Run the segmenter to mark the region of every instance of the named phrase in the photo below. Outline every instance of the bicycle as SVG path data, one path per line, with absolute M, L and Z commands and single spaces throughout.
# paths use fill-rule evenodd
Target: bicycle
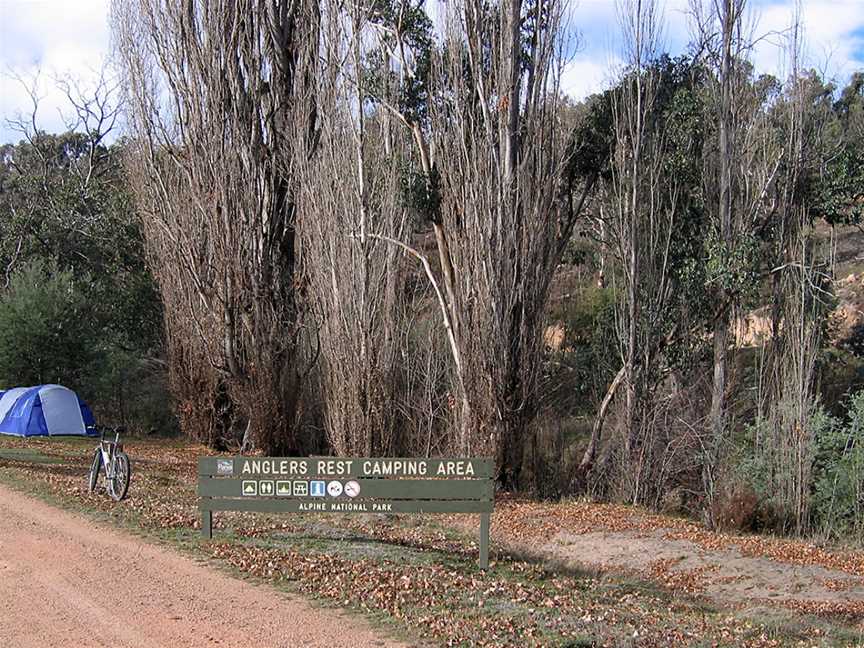
M 95 492 L 100 476 L 100 472 L 104 472 L 106 480 L 106 489 L 109 495 L 116 501 L 120 501 L 127 496 L 131 474 L 131 464 L 128 456 L 123 450 L 123 445 L 120 441 L 120 428 L 110 429 L 116 434 L 113 441 L 105 439 L 106 428 L 99 427 L 100 437 L 99 445 L 95 448 L 91 465 L 88 484 L 90 493 Z

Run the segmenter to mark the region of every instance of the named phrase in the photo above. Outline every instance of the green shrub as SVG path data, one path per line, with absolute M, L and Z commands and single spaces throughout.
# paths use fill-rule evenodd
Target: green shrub
M 804 531 L 818 507 L 814 497 L 814 485 L 819 477 L 820 455 L 823 463 L 834 456 L 820 451 L 841 426 L 838 420 L 817 406 L 803 429 L 789 423 L 790 419 L 782 417 L 777 421 L 760 419 L 747 427 L 743 439 L 739 440 L 731 460 L 731 478 L 718 505 L 729 510 L 747 508 L 728 515 L 734 522 L 733 526 L 747 530 Z
M 58 383 L 78 389 L 100 352 L 99 333 L 101 326 L 92 320 L 94 310 L 88 301 L 80 279 L 75 279 L 70 271 L 61 271 L 53 264 L 34 261 L 22 267 L 12 276 L 9 286 L 0 296 L 0 386 L 6 387 L 47 383 Z
M 864 471 L 864 390 L 850 397 L 846 426 L 834 420 L 834 424 L 826 427 L 818 440 L 818 452 L 814 471 L 815 479 L 813 498 L 814 520 L 817 529 L 829 537 L 859 541 L 864 539 Z
M 864 542 L 864 391 L 860 391 L 847 400 L 845 419 L 833 416 L 820 407 L 815 411 L 807 426 L 815 447 L 809 472 L 810 478 L 804 487 L 809 497 L 810 530 L 836 540 Z M 773 438 L 770 426 L 764 421 L 758 421 L 747 428 L 731 459 L 731 473 L 725 498 L 721 497 L 718 505 L 728 513 L 730 525 L 746 529 L 788 531 L 794 527 L 792 516 L 794 512 L 787 500 L 796 476 L 790 472 L 795 467 L 784 461 L 783 446 Z

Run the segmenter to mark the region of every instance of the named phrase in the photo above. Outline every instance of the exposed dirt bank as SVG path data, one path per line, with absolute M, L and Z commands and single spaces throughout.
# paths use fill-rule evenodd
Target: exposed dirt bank
M 704 596 L 720 605 L 743 606 L 771 604 L 810 613 L 838 615 L 864 622 L 864 552 L 826 548 L 802 540 L 711 532 L 690 521 L 651 513 L 634 507 L 578 502 L 551 504 L 505 499 L 497 503 L 492 523 L 492 542 L 505 550 L 529 554 L 582 569 L 635 573 L 666 585 L 671 589 Z M 460 526 L 472 526 L 476 523 L 462 520 Z

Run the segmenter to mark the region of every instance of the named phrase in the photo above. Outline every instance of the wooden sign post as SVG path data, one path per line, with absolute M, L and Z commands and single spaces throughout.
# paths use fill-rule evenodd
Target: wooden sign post
M 494 502 L 493 465 L 490 459 L 466 458 L 446 459 L 366 458 L 201 457 L 198 463 L 198 487 L 202 537 L 212 539 L 212 515 L 214 511 L 371 513 L 480 513 L 480 568 L 488 569 L 490 518 Z

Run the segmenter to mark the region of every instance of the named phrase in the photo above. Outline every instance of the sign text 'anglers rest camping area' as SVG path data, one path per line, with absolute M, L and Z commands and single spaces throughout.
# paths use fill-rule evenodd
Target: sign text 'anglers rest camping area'
M 202 537 L 212 538 L 212 512 L 219 511 L 372 513 L 480 513 L 480 567 L 488 569 L 489 528 L 494 499 L 493 464 L 491 459 L 478 458 L 430 459 L 396 458 L 354 458 L 200 457 L 198 463 L 198 487 Z

